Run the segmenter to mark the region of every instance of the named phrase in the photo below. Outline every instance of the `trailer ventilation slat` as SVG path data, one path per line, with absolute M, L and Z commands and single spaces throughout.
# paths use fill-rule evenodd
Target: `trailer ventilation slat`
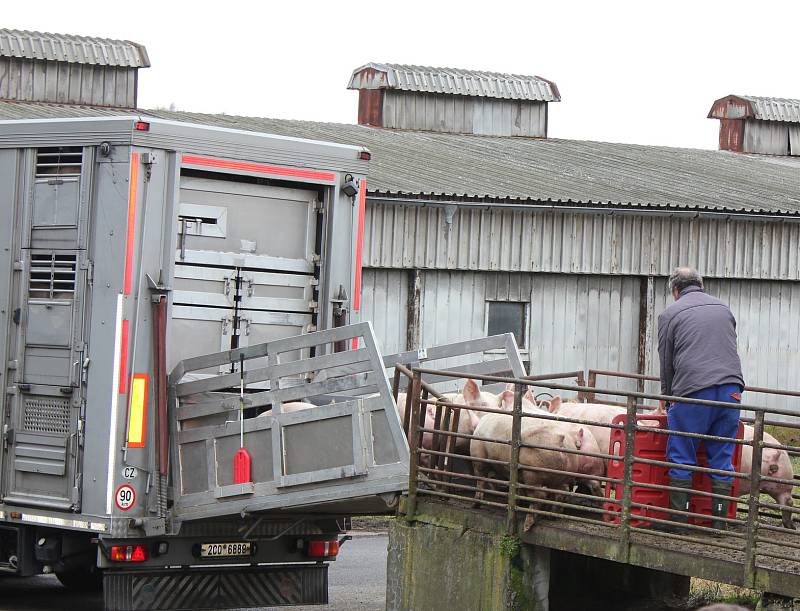
M 72 299 L 76 288 L 77 262 L 77 254 L 48 253 L 32 253 L 31 258 L 29 281 L 29 299 Z
M 36 179 L 52 179 L 57 178 L 80 177 L 84 150 L 80 147 L 50 147 L 37 149 L 36 162 Z
M 25 398 L 24 430 L 28 432 L 47 433 L 66 435 L 70 434 L 70 401 L 67 399 L 41 398 Z

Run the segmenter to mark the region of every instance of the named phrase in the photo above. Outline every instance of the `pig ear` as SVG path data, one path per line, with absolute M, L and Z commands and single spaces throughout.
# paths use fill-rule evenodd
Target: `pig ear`
M 502 392 L 500 396 L 500 403 L 501 407 L 509 409 L 513 409 L 514 399 L 514 395 L 513 391 L 507 390 Z
M 535 398 L 531 390 L 530 389 L 525 393 L 524 398 L 527 400 L 535 404 L 536 403 Z
M 582 427 L 577 431 L 576 444 L 575 442 L 576 449 L 580 449 L 582 447 L 584 440 L 584 430 Z
M 560 408 L 562 400 L 560 396 L 557 396 L 550 400 L 548 410 L 551 414 L 557 412 Z
M 468 401 L 477 401 L 480 397 L 480 390 L 476 382 L 472 379 L 468 379 L 462 391 L 463 397 Z

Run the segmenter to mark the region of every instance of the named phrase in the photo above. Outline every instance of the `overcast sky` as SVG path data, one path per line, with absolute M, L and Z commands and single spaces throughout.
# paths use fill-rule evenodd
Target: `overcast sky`
M 800 2 L 707 2 L 575 2 L 552 0 L 545 2 L 443 2 L 429 1 L 367 2 L 240 2 L 171 1 L 122 3 L 75 0 L 71 2 L 3 0 L 2 27 L 130 39 L 146 45 L 153 67 L 140 71 L 140 107 L 175 107 L 182 110 L 339 122 L 356 122 L 357 93 L 345 89 L 351 70 L 369 61 L 457 67 L 542 76 L 558 83 L 563 102 L 551 104 L 549 133 L 552 137 L 706 148 L 717 148 L 718 121 L 705 118 L 713 100 L 732 93 L 800 98 L 798 59 Z

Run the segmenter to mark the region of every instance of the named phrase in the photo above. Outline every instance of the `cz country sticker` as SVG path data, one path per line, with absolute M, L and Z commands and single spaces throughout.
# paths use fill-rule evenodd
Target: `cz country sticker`
M 125 511 L 129 510 L 130 508 L 134 506 L 136 499 L 136 494 L 132 486 L 125 484 L 118 488 L 115 495 L 115 502 L 118 509 Z

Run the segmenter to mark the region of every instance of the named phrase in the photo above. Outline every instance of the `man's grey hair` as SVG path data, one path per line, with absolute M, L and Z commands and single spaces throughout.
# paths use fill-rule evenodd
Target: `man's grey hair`
M 679 267 L 674 269 L 669 278 L 669 286 L 670 292 L 677 290 L 679 293 L 689 286 L 696 286 L 703 289 L 703 279 L 699 272 L 695 269 L 687 267 Z

